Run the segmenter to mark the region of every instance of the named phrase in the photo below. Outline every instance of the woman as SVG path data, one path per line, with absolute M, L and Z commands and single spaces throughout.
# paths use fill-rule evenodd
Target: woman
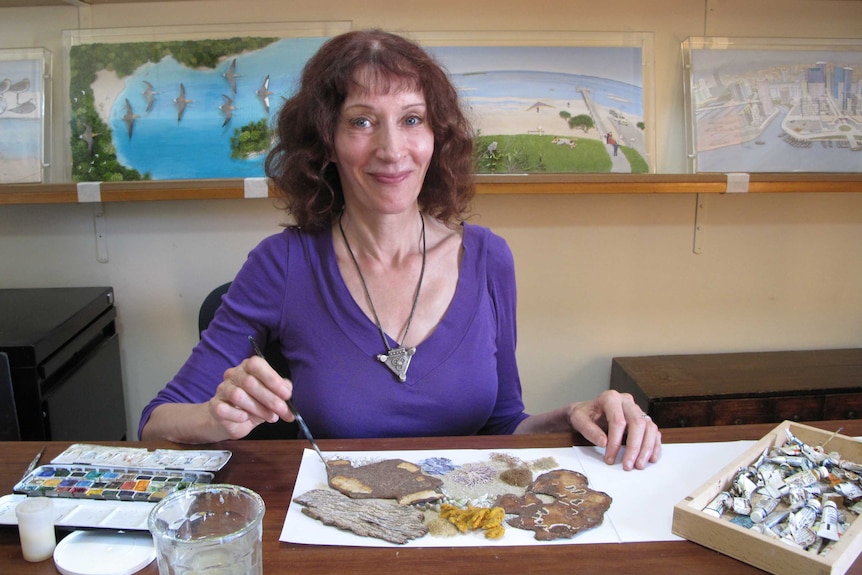
M 291 397 L 316 437 L 413 436 L 552 432 L 574 429 L 605 450 L 608 463 L 614 463 L 627 434 L 623 468 L 642 468 L 660 458 L 660 431 L 628 395 L 608 391 L 591 401 L 574 403 L 545 414 L 525 414 L 515 356 L 515 284 L 513 256 L 504 240 L 485 229 L 462 221 L 473 193 L 472 131 L 459 108 L 457 93 L 442 69 L 417 45 L 397 35 L 374 30 L 347 33 L 329 40 L 306 65 L 298 93 L 283 105 L 277 120 L 277 140 L 266 161 L 266 171 L 298 224 L 264 240 L 250 254 L 203 338 L 179 373 L 142 412 L 140 437 L 195 443 L 243 437 L 260 424 L 294 420 L 284 401 Z M 264 359 L 255 356 L 249 337 L 269 345 L 276 341 L 289 366 L 290 378 L 282 378 Z

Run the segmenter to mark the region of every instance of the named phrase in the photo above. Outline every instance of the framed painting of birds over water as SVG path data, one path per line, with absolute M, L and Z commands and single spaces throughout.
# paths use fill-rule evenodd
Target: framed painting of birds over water
M 50 128 L 51 99 L 46 94 L 51 79 L 52 55 L 48 50 L 42 48 L 0 49 L 0 184 L 11 183 L 43 183 L 50 159 L 47 144 L 50 140 L 47 133 Z
M 71 181 L 125 181 L 263 177 L 263 161 L 271 140 L 270 125 L 282 102 L 292 94 L 304 64 L 327 38 L 351 29 L 349 21 L 224 25 L 78 30 L 64 32 L 64 46 L 68 52 L 66 78 L 68 176 Z

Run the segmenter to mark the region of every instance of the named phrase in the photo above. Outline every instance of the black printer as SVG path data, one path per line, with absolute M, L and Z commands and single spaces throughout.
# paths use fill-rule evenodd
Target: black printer
M 17 417 L 22 440 L 61 440 L 76 441 L 123 440 L 126 435 L 126 415 L 113 289 L 109 287 L 63 287 L 46 288 L 0 289 L 0 351 L 8 355 Z

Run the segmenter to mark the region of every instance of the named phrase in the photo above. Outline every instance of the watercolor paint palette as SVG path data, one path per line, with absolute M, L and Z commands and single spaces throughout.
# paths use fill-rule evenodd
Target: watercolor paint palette
M 86 444 L 74 444 L 46 465 L 38 467 L 29 473 L 13 488 L 13 492 L 32 496 L 134 502 L 157 502 L 172 493 L 198 483 L 211 483 L 215 477 L 214 473 L 223 467 L 232 454 L 228 451 L 175 450 L 160 450 L 150 451 L 145 448 L 115 447 Z
M 157 502 L 171 493 L 197 483 L 211 483 L 215 475 L 210 472 L 180 471 L 69 465 L 44 465 L 36 468 L 14 487 L 14 492 L 35 496 L 96 499 L 108 500 Z

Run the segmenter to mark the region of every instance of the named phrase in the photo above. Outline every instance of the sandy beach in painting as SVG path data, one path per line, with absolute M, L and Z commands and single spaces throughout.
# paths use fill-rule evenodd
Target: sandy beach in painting
M 95 108 L 101 120 L 109 125 L 111 107 L 116 100 L 125 88 L 125 82 L 117 76 L 116 72 L 104 70 L 97 71 L 96 80 L 92 83 L 91 87 L 93 91 Z
M 485 135 L 546 134 L 564 137 L 573 137 L 600 139 L 600 135 L 596 129 L 586 133 L 579 129 L 573 131 L 559 114 L 563 110 L 574 116 L 590 113 L 584 101 L 543 100 L 542 106 L 534 107 L 535 102 L 526 102 L 518 109 L 514 109 L 510 106 L 495 106 L 491 102 L 469 107 L 469 101 L 464 101 L 468 105 L 467 114 L 475 129 Z

